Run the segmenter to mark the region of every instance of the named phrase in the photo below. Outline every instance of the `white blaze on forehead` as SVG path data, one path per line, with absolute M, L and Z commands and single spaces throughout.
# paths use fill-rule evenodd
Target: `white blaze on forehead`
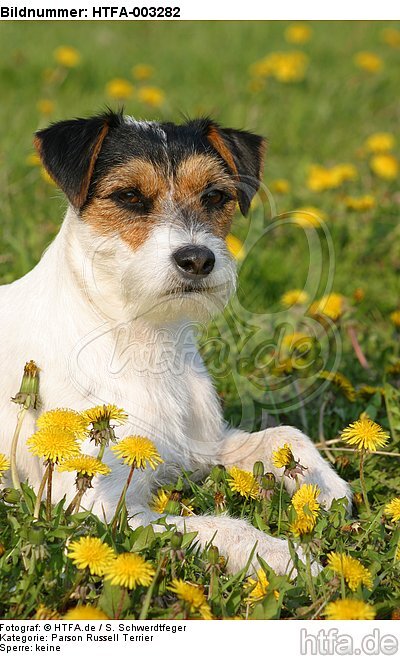
M 154 121 L 138 120 L 131 116 L 125 114 L 124 118 L 125 124 L 131 125 L 144 130 L 150 130 L 154 132 L 166 146 L 167 143 L 167 136 L 165 131 L 160 127 L 159 123 Z

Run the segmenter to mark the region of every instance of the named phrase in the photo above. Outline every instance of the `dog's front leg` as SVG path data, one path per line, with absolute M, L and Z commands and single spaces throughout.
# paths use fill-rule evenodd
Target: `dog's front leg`
M 249 569 L 250 574 L 261 567 L 256 555 L 260 555 L 277 574 L 287 574 L 291 576 L 295 574 L 294 564 L 291 559 L 287 542 L 283 540 L 270 536 L 256 529 L 245 520 L 223 516 L 206 515 L 185 517 L 171 516 L 166 517 L 167 524 L 176 526 L 179 531 L 186 532 L 197 531 L 197 540 L 203 548 L 210 543 L 218 547 L 221 554 L 228 559 L 227 568 L 229 572 L 237 572 L 245 567 L 254 549 L 253 557 Z M 148 508 L 130 507 L 129 512 L 130 518 L 129 523 L 132 528 L 149 524 L 162 517 Z M 318 573 L 320 567 L 314 563 L 313 568 L 313 574 Z M 154 525 L 155 530 L 164 530 L 164 526 Z
M 299 460 L 301 465 L 306 468 L 299 477 L 301 483 L 317 484 L 321 492 L 318 500 L 329 508 L 333 500 L 346 497 L 348 501 L 348 508 L 351 509 L 352 495 L 349 484 L 342 480 L 329 463 L 322 458 L 319 452 L 310 439 L 296 428 L 289 426 L 281 426 L 254 433 L 247 433 L 237 430 L 229 430 L 221 444 L 218 462 L 228 467 L 235 465 L 247 471 L 252 471 L 255 461 L 263 461 L 266 471 L 273 472 L 278 479 L 282 477 L 284 470 L 273 465 L 273 452 L 287 444 L 291 447 L 295 460 Z M 292 478 L 285 476 L 285 486 L 290 493 L 294 493 L 296 489 L 296 483 Z

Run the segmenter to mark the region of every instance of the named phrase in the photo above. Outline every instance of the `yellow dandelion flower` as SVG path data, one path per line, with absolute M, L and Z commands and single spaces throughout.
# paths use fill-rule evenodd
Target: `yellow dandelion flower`
M 73 457 L 79 453 L 79 445 L 75 437 L 71 432 L 59 429 L 49 427 L 38 431 L 27 440 L 27 444 L 31 452 L 40 457 L 57 463 L 66 458 Z
M 129 98 L 132 96 L 134 89 L 133 85 L 127 80 L 122 78 L 115 78 L 106 83 L 106 91 L 107 95 L 114 99 L 120 100 L 124 100 Z
M 293 289 L 295 290 L 290 290 L 284 293 L 281 298 L 281 303 L 287 307 L 294 305 L 299 305 L 307 303 L 309 299 L 308 293 L 303 290 L 299 289 Z
M 92 424 L 100 424 L 104 422 L 112 422 L 116 425 L 122 425 L 128 418 L 128 414 L 122 409 L 114 405 L 99 405 L 84 411 L 81 414 L 85 421 Z
M 85 417 L 81 414 L 73 410 L 67 409 L 55 409 L 42 413 L 36 421 L 38 430 L 45 430 L 50 429 L 59 430 L 70 433 L 78 439 L 85 439 L 88 433 L 87 429 L 88 423 Z
M 310 314 L 316 316 L 324 316 L 336 321 L 341 317 L 345 309 L 345 300 L 343 296 L 336 293 L 332 293 L 322 297 L 322 298 L 312 304 L 310 308 Z
M 344 203 L 349 210 L 356 211 L 364 211 L 372 209 L 376 206 L 376 201 L 373 195 L 365 195 L 360 197 L 354 197 L 348 196 L 344 198 Z
M 348 378 L 341 373 L 337 372 L 321 371 L 318 376 L 323 379 L 327 380 L 331 382 L 339 389 L 340 389 L 349 401 L 354 402 L 356 398 L 356 393 L 354 387 Z
M 180 579 L 173 579 L 168 589 L 175 594 L 178 598 L 184 602 L 191 614 L 199 613 L 203 619 L 212 619 L 211 611 L 205 597 L 204 592 L 202 587 L 189 582 L 184 581 Z
M 249 590 L 247 599 L 246 600 L 247 603 L 255 603 L 260 601 L 264 598 L 268 591 L 268 586 L 270 585 L 265 572 L 261 569 L 259 569 L 256 574 L 258 579 L 248 578 L 244 587 L 245 591 Z
M 315 227 L 316 228 L 320 227 L 326 221 L 327 217 L 326 213 L 313 206 L 305 206 L 307 207 L 302 207 L 296 210 L 290 215 L 294 223 L 299 226 L 306 229 Z
M 316 517 L 312 515 L 299 514 L 296 518 L 290 525 L 290 530 L 296 537 L 300 537 L 308 534 L 312 532 L 316 524 Z
M 279 194 L 285 194 L 289 192 L 290 190 L 290 184 L 288 180 L 284 179 L 278 179 L 271 181 L 270 185 L 269 185 L 272 192 Z
M 139 585 L 147 587 L 151 584 L 155 571 L 153 567 L 150 563 L 146 562 L 144 558 L 138 554 L 132 553 L 124 553 L 117 556 L 106 568 L 104 572 L 105 580 L 110 581 L 111 585 L 117 585 L 131 589 L 135 588 Z
M 390 319 L 393 324 L 396 328 L 400 328 L 400 310 L 396 310 L 390 314 Z
M 118 458 L 123 458 L 125 463 L 130 466 L 143 469 L 149 466 L 154 470 L 163 461 L 158 452 L 153 442 L 149 439 L 145 437 L 135 435 L 133 436 L 129 436 L 123 439 L 117 444 L 111 447 L 111 448 L 116 454 Z
M 36 153 L 31 153 L 29 154 L 28 154 L 25 160 L 26 164 L 30 166 L 41 166 L 41 161 L 39 155 Z
M 274 466 L 278 468 L 286 467 L 293 462 L 294 458 L 289 444 L 285 443 L 284 446 L 273 452 L 272 457 L 272 461 Z
M 158 108 L 164 103 L 165 99 L 165 92 L 157 87 L 151 86 L 144 86 L 139 89 L 137 94 L 139 101 L 151 107 Z
M 250 68 L 250 74 L 256 78 L 273 77 L 278 81 L 286 83 L 297 82 L 303 80 L 308 66 L 309 60 L 306 54 L 298 50 L 290 52 L 275 52 L 271 53 L 262 59 L 252 64 Z
M 145 80 L 151 78 L 154 74 L 154 70 L 153 66 L 146 64 L 136 64 L 132 69 L 132 74 L 135 79 L 140 81 Z
M 36 106 L 39 113 L 44 115 L 47 116 L 53 113 L 54 109 L 55 109 L 55 105 L 54 101 L 47 99 L 41 99 L 37 102 Z
M 282 338 L 282 347 L 288 351 L 292 351 L 295 349 L 301 349 L 305 347 L 310 348 L 312 341 L 311 337 L 305 333 L 301 332 L 294 332 L 286 335 Z
M 388 45 L 394 48 L 400 48 L 400 30 L 392 28 L 387 28 L 381 31 L 381 35 L 382 41 Z
M 342 439 L 349 444 L 355 446 L 359 450 L 363 450 L 376 451 L 378 447 L 382 447 L 386 445 L 389 437 L 383 430 L 380 425 L 365 416 L 350 425 L 342 431 Z
M 344 182 L 356 179 L 358 175 L 357 170 L 354 165 L 348 163 L 344 163 L 328 168 L 318 165 L 314 165 L 310 166 L 309 173 L 307 181 L 307 185 L 310 190 L 317 192 L 323 191 L 329 189 L 335 189 L 341 186 Z
M 153 495 L 152 501 L 150 505 L 151 509 L 156 512 L 160 514 L 164 514 L 166 510 L 166 507 L 170 499 L 170 494 L 162 488 L 157 491 L 157 494 Z
M 383 66 L 383 60 L 379 56 L 372 52 L 366 51 L 361 51 L 354 56 L 354 62 L 357 67 L 364 70 L 369 73 L 376 73 L 382 70 Z
M 240 469 L 234 466 L 228 472 L 230 478 L 228 482 L 230 489 L 246 498 L 250 498 L 257 499 L 259 492 L 259 486 L 252 473 Z
M 400 521 L 400 497 L 396 497 L 391 501 L 387 504 L 385 505 L 384 509 L 384 513 L 392 518 L 393 521 Z
M 58 470 L 61 472 L 76 472 L 79 474 L 85 475 L 89 477 L 93 477 L 97 475 L 108 475 L 112 470 L 105 464 L 96 458 L 89 455 L 81 454 L 79 455 L 65 460 L 59 465 Z
M 370 620 L 374 619 L 376 614 L 373 607 L 365 602 L 360 600 L 347 598 L 328 603 L 324 613 L 327 620 Z
M 374 133 L 367 138 L 364 144 L 365 148 L 370 152 L 375 153 L 383 153 L 389 151 L 393 149 L 395 145 L 395 138 L 392 133 L 384 132 L 377 132 L 379 133 Z
M 293 24 L 287 27 L 284 34 L 285 35 L 285 39 L 288 43 L 297 44 L 303 44 L 308 42 L 311 38 L 312 34 L 312 30 L 310 26 L 302 23 L 296 23 L 298 24 Z
M 75 620 L 97 620 L 110 619 L 104 612 L 97 608 L 93 606 L 89 605 L 80 605 L 73 608 L 68 611 L 63 617 L 64 619 Z
M 340 182 L 340 184 L 347 181 L 351 181 L 357 179 L 358 175 L 358 171 L 354 165 L 350 163 L 342 163 L 344 164 L 339 164 L 333 167 L 333 170 Z
M 356 591 L 358 587 L 362 584 L 370 590 L 372 587 L 372 576 L 369 570 L 356 559 L 348 555 L 334 552 L 328 553 L 328 568 L 337 574 L 343 577 L 351 591 Z
M 378 154 L 371 158 L 370 162 L 370 166 L 374 174 L 378 177 L 388 180 L 394 179 L 398 176 L 399 168 L 399 163 L 397 159 L 392 155 L 388 153 L 384 153 L 382 154 Z
M 226 238 L 226 245 L 228 250 L 233 257 L 239 261 L 243 260 L 245 256 L 245 252 L 243 244 L 240 239 L 239 239 L 232 234 L 228 234 Z
M 279 81 L 285 83 L 289 83 L 302 81 L 305 76 L 309 61 L 308 57 L 303 52 L 293 52 L 289 53 L 281 53 L 272 67 L 272 75 Z
M 6 471 L 10 468 L 10 462 L 6 457 L 4 454 L 0 453 L 0 475 Z
M 59 46 L 54 52 L 54 57 L 57 63 L 67 68 L 72 68 L 76 67 L 80 64 L 81 58 L 80 53 L 74 48 L 70 46 Z
M 71 543 L 68 548 L 68 557 L 71 558 L 75 566 L 79 569 L 89 568 L 90 574 L 102 576 L 106 568 L 115 557 L 113 549 L 96 537 L 85 536 Z
M 296 511 L 297 515 L 300 517 L 304 515 L 311 517 L 316 517 L 319 511 L 320 505 L 316 498 L 320 495 L 320 491 L 317 485 L 307 484 L 303 484 L 294 494 L 291 501 L 292 505 Z
M 170 500 L 170 493 L 165 490 L 160 488 L 155 495 L 153 495 L 152 501 L 150 505 L 151 509 L 160 514 L 165 514 L 167 505 Z M 193 514 L 193 507 L 191 504 L 189 499 L 183 499 L 180 503 L 181 509 L 181 513 L 184 517 Z

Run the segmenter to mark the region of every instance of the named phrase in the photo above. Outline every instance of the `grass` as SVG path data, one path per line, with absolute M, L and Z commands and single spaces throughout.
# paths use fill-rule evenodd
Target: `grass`
M 119 101 L 108 98 L 104 89 L 110 78 L 127 78 L 138 88 L 148 83 L 164 90 L 167 101 L 156 109 L 141 103 L 136 92 L 124 102 L 127 114 L 176 121 L 183 115 L 212 114 L 222 124 L 253 129 L 269 138 L 263 189 L 247 219 L 238 216 L 232 231 L 244 242 L 247 257 L 240 265 L 238 294 L 222 317 L 204 332 L 201 340 L 203 353 L 218 387 L 228 421 L 252 429 L 285 422 L 304 428 L 316 442 L 337 439 L 342 429 L 365 412 L 391 435 L 386 451 L 397 454 L 400 436 L 399 385 L 399 334 L 389 316 L 398 307 L 400 258 L 398 177 L 383 179 L 372 172 L 364 141 L 375 132 L 399 133 L 398 74 L 400 50 L 384 42 L 382 32 L 393 24 L 382 22 L 314 22 L 312 38 L 303 45 L 288 44 L 284 37 L 285 22 L 201 23 L 4 23 L 0 25 L 0 78 L 4 101 L 0 107 L 0 138 L 1 182 L 0 283 L 8 283 L 29 271 L 59 228 L 65 205 L 61 193 L 42 178 L 40 168 L 26 163 L 32 151 L 32 133 L 50 120 L 90 114 Z M 85 534 L 101 536 L 118 551 L 139 551 L 162 571 L 148 604 L 147 617 L 183 617 L 190 611 L 167 589 L 173 577 L 201 583 L 214 617 L 307 618 L 322 616 L 327 603 L 343 594 L 341 582 L 326 568 L 312 585 L 302 564 L 295 582 L 274 575 L 263 562 L 270 584 L 261 602 L 249 603 L 243 574 L 230 578 L 221 560 L 214 564 L 212 552 L 198 552 L 194 536 L 186 536 L 178 549 L 171 544 L 172 530 L 156 535 L 149 529 L 129 530 L 123 517 L 116 538 L 98 518 L 84 512 L 67 517 L 61 503 L 54 509 L 52 521 L 33 522 L 34 493 L 25 486 L 23 499 L 13 500 L 10 494 L 0 504 L 0 541 L 6 551 L 0 560 L 0 614 L 5 617 L 33 617 L 41 604 L 61 615 L 82 599 L 101 608 L 109 616 L 138 617 L 143 610 L 146 591 L 139 587 L 121 601 L 121 590 L 75 568 L 62 550 L 66 539 Z M 323 563 L 332 549 L 355 556 L 373 573 L 373 587 L 344 592 L 373 604 L 378 618 L 397 617 L 399 593 L 397 554 L 398 528 L 382 516 L 382 507 L 400 492 L 398 458 L 394 455 L 371 455 L 366 460 L 365 475 L 372 515 L 368 514 L 361 497 L 358 456 L 350 451 L 327 451 L 341 475 L 352 483 L 356 501 L 354 519 L 347 519 L 339 502 L 330 512 L 320 512 L 310 548 Z M 276 486 L 270 499 L 244 500 L 231 492 L 226 472 L 218 482 L 209 479 L 196 486 L 185 473 L 176 485 L 197 512 L 215 511 L 215 493 L 222 493 L 230 514 L 247 517 L 254 525 L 275 535 L 278 530 L 278 508 L 282 507 L 281 533 L 290 536 L 291 506 L 289 497 Z M 248 68 L 270 52 L 301 50 L 310 58 L 303 80 L 285 84 L 271 77 L 253 84 Z M 349 162 L 357 168 L 358 177 L 330 190 L 312 191 L 307 184 L 309 165 L 318 164 L 328 167 Z M 337 321 L 321 320 L 308 312 L 311 302 L 332 290 L 345 298 L 344 310 Z M 325 214 L 324 228 L 303 230 L 293 224 L 293 210 L 308 205 Z M 60 45 L 74 46 L 81 55 L 81 66 L 68 70 L 56 66 L 52 52 Z M 354 54 L 367 49 L 382 58 L 382 69 L 372 74 L 355 66 Z M 306 304 L 286 309 L 280 301 L 282 294 L 294 288 L 306 289 L 310 299 Z M 376 207 L 358 212 L 346 208 L 346 196 L 373 195 Z M 137 62 L 154 66 L 154 77 L 148 82 L 134 82 L 130 71 Z M 343 383 L 321 381 L 322 370 L 338 371 L 347 377 L 354 392 L 346 395 Z M 314 337 L 310 342 L 284 347 L 283 336 L 300 331 Z M 278 178 L 289 180 L 290 190 L 282 194 L 269 192 Z M 37 101 L 51 99 L 55 108 L 48 117 L 38 111 Z M 365 369 L 355 351 L 354 333 L 369 366 Z M 345 449 L 343 442 L 333 442 L 329 449 Z

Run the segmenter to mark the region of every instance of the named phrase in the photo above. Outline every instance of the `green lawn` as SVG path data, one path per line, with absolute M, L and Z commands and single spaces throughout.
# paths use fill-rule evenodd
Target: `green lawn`
M 33 132 L 50 121 L 95 113 L 108 105 L 117 107 L 120 102 L 105 91 L 108 81 L 120 77 L 133 83 L 133 94 L 124 101 L 125 111 L 137 117 L 178 121 L 184 116 L 213 115 L 222 125 L 252 129 L 268 138 L 264 184 L 248 219 L 238 216 L 231 231 L 243 241 L 247 256 L 240 266 L 238 294 L 224 314 L 202 335 L 202 348 L 230 421 L 251 428 L 288 422 L 307 430 L 316 442 L 335 438 L 364 411 L 390 435 L 386 451 L 397 453 L 400 439 L 399 384 L 399 333 L 389 315 L 399 307 L 400 232 L 399 221 L 400 196 L 398 166 L 399 142 L 383 154 L 387 177 L 378 174 L 365 140 L 375 133 L 399 134 L 400 34 L 395 23 L 361 22 L 314 22 L 310 38 L 303 44 L 289 43 L 285 37 L 287 22 L 183 22 L 179 23 L 67 22 L 5 22 L 0 25 L 0 188 L 0 283 L 10 282 L 30 270 L 59 227 L 66 204 L 60 192 L 42 178 L 40 168 L 29 163 Z M 360 497 L 359 456 L 343 451 L 329 451 L 342 475 L 353 483 L 356 496 L 355 523 L 350 525 L 339 507 L 320 516 L 314 532 L 314 550 L 323 559 L 331 549 L 358 556 L 374 575 L 372 592 L 364 588 L 350 594 L 375 605 L 378 618 L 389 618 L 398 608 L 399 589 L 396 553 L 398 530 L 389 520 L 381 522 L 383 505 L 399 494 L 398 457 L 371 455 L 366 460 L 366 480 L 373 515 L 369 515 Z M 324 572 L 316 584 L 317 598 L 314 610 L 306 611 L 314 592 L 305 571 L 295 585 L 267 573 L 272 585 L 263 601 L 248 605 L 240 580 L 230 580 L 224 572 L 206 570 L 203 560 L 190 545 L 185 563 L 176 565 L 165 538 L 149 538 L 144 551 L 154 563 L 167 548 L 167 579 L 177 567 L 180 576 L 202 582 L 214 616 L 313 617 L 321 605 L 341 595 L 331 574 Z M 3 502 L 0 513 L 14 516 L 0 534 L 5 546 L 4 579 L 0 570 L 0 606 L 4 615 L 32 616 L 39 602 L 63 613 L 70 604 L 68 594 L 76 583 L 76 572 L 58 559 L 59 541 L 77 530 L 61 512 L 57 521 L 65 528 L 48 539 L 47 548 L 54 551 L 54 577 L 60 576 L 65 566 L 64 605 L 60 606 L 50 585 L 22 576 L 23 601 L 18 587 L 10 602 L 10 584 L 21 563 L 19 554 L 30 541 L 22 529 L 32 511 L 29 500 L 14 512 Z M 296 81 L 284 82 L 275 75 L 254 76 L 252 65 L 273 52 L 305 52 L 308 64 Z M 248 503 L 244 512 L 255 525 L 290 535 L 290 498 L 283 497 L 283 524 L 278 520 L 279 488 L 267 505 L 259 499 Z M 242 502 L 231 493 L 227 480 L 191 488 L 186 479 L 181 482 L 196 511 L 214 510 L 214 492 L 227 494 L 227 507 L 235 515 L 243 514 Z M 310 165 L 332 167 L 350 163 L 356 173 L 327 189 L 313 190 L 309 184 Z M 331 291 L 344 296 L 340 315 L 328 321 L 309 309 L 312 303 Z M 305 229 L 292 223 L 293 211 L 308 206 L 323 214 L 323 227 Z M 88 576 L 89 599 L 110 614 L 111 592 L 102 590 L 101 581 Z M 56 64 L 53 51 L 60 46 L 71 46 L 80 53 L 80 65 L 69 69 Z M 166 94 L 161 107 L 150 107 L 140 100 L 140 89 L 154 85 Z M 286 309 L 280 301 L 283 293 L 302 288 L 309 294 L 306 303 Z M 85 531 L 112 539 L 100 521 L 82 516 L 73 521 Z M 115 549 L 137 548 L 136 537 L 122 525 Z M 141 82 L 132 78 L 132 66 L 145 63 L 155 68 L 152 78 Z M 137 590 L 124 610 L 130 616 L 139 616 L 144 592 Z M 357 65 L 354 56 L 365 51 L 375 54 L 374 73 Z M 348 198 L 372 197 L 370 209 L 350 210 Z M 349 381 L 330 382 L 320 378 L 322 371 L 341 372 Z M 313 337 L 309 342 L 281 342 L 295 331 Z M 55 104 L 48 116 L 39 111 L 38 102 L 46 99 Z M 289 189 L 284 193 L 276 193 L 275 180 L 286 179 Z M 153 594 L 164 600 L 170 595 L 162 585 Z M 157 603 L 150 604 L 149 617 L 169 612 L 157 610 Z M 273 588 L 281 593 L 278 601 L 272 593 Z M 369 366 L 362 366 L 362 353 Z M 38 558 L 37 571 L 44 567 Z

